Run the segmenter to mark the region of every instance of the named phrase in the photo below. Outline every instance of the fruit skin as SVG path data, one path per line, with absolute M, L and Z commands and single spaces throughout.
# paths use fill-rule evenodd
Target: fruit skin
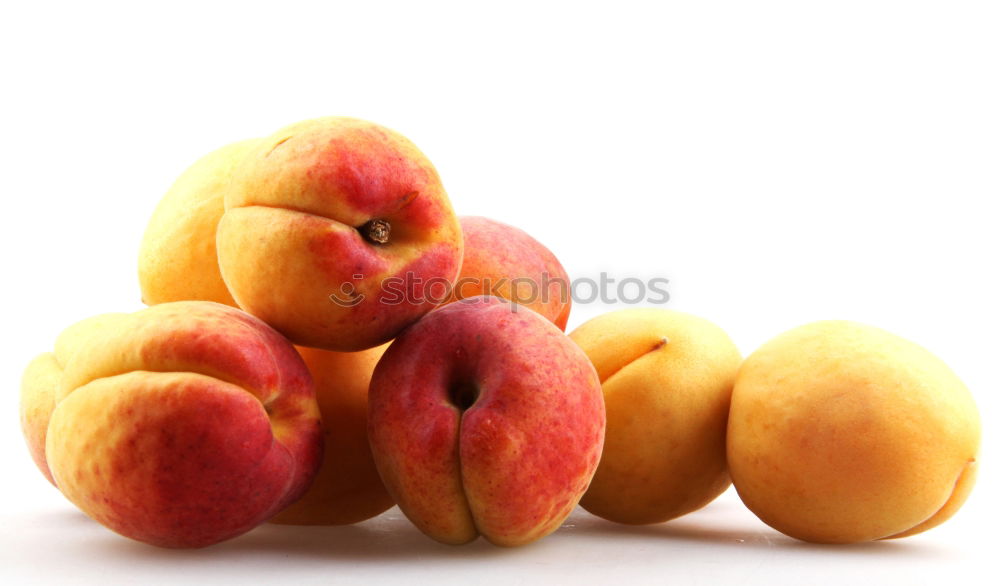
M 457 275 L 463 254 L 460 227 L 432 163 L 406 138 L 384 127 L 357 119 L 332 117 L 305 121 L 285 128 L 259 143 L 237 167 L 225 199 L 226 210 L 218 226 L 217 247 L 222 277 L 240 307 L 266 321 L 298 345 L 341 351 L 356 351 L 385 343 L 438 304 L 441 290 L 447 290 Z M 391 223 L 391 236 L 386 244 L 371 243 L 362 233 L 373 219 Z M 345 303 L 335 303 L 330 295 L 337 295 Z M 387 285 L 386 278 L 400 279 Z
M 525 232 L 515 227 L 485 217 L 465 216 L 460 218 L 465 250 L 462 267 L 450 301 L 486 294 L 498 296 L 529 307 L 565 330 L 571 307 L 571 283 L 566 271 L 552 252 Z M 523 279 L 516 284 L 512 284 L 513 279 Z
M 65 496 L 95 520 L 128 537 L 163 547 L 200 547 L 221 541 L 253 528 L 302 495 L 315 474 L 322 456 L 322 438 L 318 411 L 308 370 L 290 343 L 264 323 L 240 311 L 213 302 L 191 301 L 162 304 L 88 326 L 83 340 L 62 364 L 62 374 L 48 379 L 57 383 L 45 439 L 46 463 L 52 479 Z
M 605 415 L 598 377 L 586 356 L 559 329 L 536 313 L 493 296 L 468 298 L 436 310 L 406 330 L 393 342 L 375 369 L 369 395 L 369 435 L 376 464 L 384 482 L 406 516 L 424 533 L 443 543 L 460 544 L 473 540 L 480 534 L 496 545 L 513 546 L 531 542 L 555 530 L 578 502 L 597 467 L 604 435 Z
M 594 364 L 601 380 L 607 413 L 606 439 L 599 467 L 581 505 L 591 513 L 616 522 L 632 524 L 660 523 L 703 507 L 724 491 L 730 484 L 726 463 L 726 432 L 730 395 L 742 359 L 738 348 L 721 328 L 702 318 L 679 312 L 653 308 L 636 308 L 610 312 L 587 321 L 569 335 L 583 349 Z
M 111 313 L 91 317 L 74 324 L 62 332 L 57 339 L 53 351 L 40 354 L 28 364 L 22 377 L 20 393 L 19 412 L 22 431 L 32 458 L 42 474 L 54 485 L 56 485 L 48 466 L 45 450 L 49 422 L 56 403 L 56 396 L 65 365 L 71 356 L 78 351 L 88 347 L 90 337 L 98 333 L 104 328 L 111 327 L 127 314 Z
M 746 359 L 734 386 L 728 432 L 728 458 L 734 485 L 746 505 L 767 524 L 792 537 L 813 542 L 846 543 L 905 536 L 921 532 L 944 522 L 962 505 L 974 485 L 980 439 L 980 419 L 970 391 L 942 361 L 922 347 L 878 328 L 848 321 L 821 321 L 799 327 L 773 338 Z
M 367 437 L 367 392 L 372 370 L 387 346 L 383 345 L 369 350 L 346 353 L 297 347 L 315 382 L 317 399 L 324 425 L 324 458 L 315 479 L 304 496 L 270 520 L 279 524 L 349 524 L 374 516 L 391 507 L 393 502 L 383 486 L 374 465 Z M 236 306 L 222 280 L 215 252 L 216 228 L 225 211 L 222 197 L 235 163 L 258 141 L 250 140 L 224 147 L 200 160 L 179 179 L 158 206 L 146 234 L 140 266 L 162 266 L 163 270 L 140 272 L 143 291 L 167 292 L 159 295 L 143 294 L 149 304 L 180 300 L 209 300 Z M 32 426 L 44 430 L 51 409 L 40 399 L 45 425 Z M 152 251 L 167 261 L 155 263 L 148 258 Z M 49 364 L 52 359 L 39 357 L 39 363 Z M 43 436 L 39 443 L 44 458 L 44 440 Z M 204 283 L 216 283 L 218 287 L 204 287 Z M 183 268 L 184 276 L 176 274 Z
M 392 507 L 394 502 L 386 490 L 376 470 L 367 435 L 367 411 L 369 383 L 376 364 L 387 348 L 386 344 L 369 350 L 347 353 L 335 352 L 303 347 L 298 348 L 316 383 L 316 395 L 323 422 L 325 441 L 323 462 L 315 479 L 304 496 L 271 520 L 276 523 L 306 525 L 339 525 L 356 523 L 375 516 Z
M 158 204 L 148 224 L 140 246 L 138 271 L 143 303 L 149 305 L 182 300 L 207 300 L 237 306 L 220 275 L 216 251 L 216 229 L 224 210 L 223 199 L 235 167 L 258 141 L 251 139 L 227 145 L 199 159 L 179 177 Z

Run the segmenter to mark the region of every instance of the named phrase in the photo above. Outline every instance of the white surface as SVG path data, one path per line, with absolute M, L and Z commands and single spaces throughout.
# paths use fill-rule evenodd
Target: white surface
M 982 525 L 970 522 L 972 515 L 959 516 L 934 532 L 902 540 L 833 547 L 803 543 L 768 529 L 746 510 L 733 493 L 726 493 L 707 508 L 666 524 L 643 527 L 615 526 L 578 509 L 556 533 L 532 545 L 514 549 L 497 548 L 482 540 L 460 547 L 442 545 L 425 537 L 395 508 L 379 517 L 354 526 L 313 528 L 265 525 L 231 541 L 204 550 L 164 550 L 127 540 L 107 531 L 67 505 L 8 515 L 4 551 L 14 563 L 12 579 L 4 583 L 165 583 L 243 584 L 252 583 L 325 584 L 335 583 L 478 584 L 550 584 L 906 584 L 985 583 L 987 567 L 976 562 L 993 553 L 994 545 L 980 533 Z
M 996 197 L 1000 194 L 1000 16 L 995 2 L 774 2 L 657 4 L 621 3 L 501 3 L 487 8 L 414 2 L 408 5 L 261 3 L 195 4 L 20 3 L 0 16 L 3 229 L 5 333 L 0 354 L 5 386 L 0 433 L 5 478 L 0 488 L 0 583 L 252 582 L 524 582 L 729 583 L 976 583 L 990 565 L 998 486 L 992 456 L 996 451 L 998 294 Z M 841 547 L 810 546 L 785 539 L 757 522 L 731 493 L 700 513 L 659 527 L 622 528 L 577 512 L 562 531 L 530 547 L 505 551 L 481 542 L 457 549 L 438 545 L 418 534 L 396 513 L 355 527 L 323 529 L 262 528 L 229 543 L 194 552 L 163 551 L 119 538 L 81 516 L 35 472 L 17 428 L 16 399 L 20 371 L 67 325 L 90 314 L 139 308 L 134 259 L 139 239 L 157 199 L 186 165 L 218 146 L 308 117 L 349 114 L 383 123 L 408 135 L 434 160 L 459 213 L 487 215 L 517 225 L 551 246 L 573 276 L 669 277 L 670 307 L 703 315 L 725 327 L 745 352 L 788 327 L 832 316 L 870 322 L 922 343 L 951 364 L 973 390 L 984 421 L 983 474 L 971 500 L 953 521 L 928 533 L 898 542 Z M 570 328 L 608 308 L 590 304 L 575 308 Z

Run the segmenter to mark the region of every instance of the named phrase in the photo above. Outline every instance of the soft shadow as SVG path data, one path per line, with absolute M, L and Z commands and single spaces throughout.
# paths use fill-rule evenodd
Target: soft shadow
M 518 549 L 494 546 L 482 538 L 461 546 L 453 546 L 439 543 L 421 533 L 395 508 L 378 517 L 358 524 L 346 526 L 304 526 L 265 524 L 237 538 L 205 548 L 193 550 L 158 548 L 109 534 L 100 546 L 126 552 L 131 556 L 141 556 L 151 559 L 195 560 L 203 558 L 258 556 L 264 555 L 303 559 L 349 560 L 355 563 L 380 562 L 387 560 L 423 559 L 496 558 L 510 555 Z
M 577 537 L 582 545 L 587 541 L 611 539 L 619 542 L 661 540 L 681 547 L 685 544 L 709 544 L 723 548 L 744 548 L 773 551 L 797 551 L 820 555 L 941 557 L 948 553 L 919 540 L 902 539 L 843 545 L 815 544 L 795 540 L 768 527 L 741 508 L 725 503 L 718 503 L 680 518 L 661 524 L 632 526 L 611 522 L 577 509 L 554 535 L 520 548 L 498 547 L 481 538 L 459 547 L 441 544 L 424 535 L 396 508 L 362 523 L 346 526 L 302 526 L 265 524 L 237 538 L 201 549 L 164 549 L 124 538 L 102 527 L 76 510 L 67 508 L 35 513 L 32 525 L 45 534 L 57 528 L 63 546 L 77 548 L 86 555 L 107 554 L 150 562 L 207 564 L 219 559 L 255 559 L 277 557 L 314 561 L 342 560 L 354 563 L 383 563 L 389 560 L 464 560 L 499 559 L 531 551 L 536 554 L 558 541 L 565 543 Z
M 664 523 L 647 525 L 627 525 L 612 522 L 579 510 L 560 531 L 563 535 L 598 536 L 612 536 L 617 539 L 630 537 L 716 544 L 726 547 L 772 549 L 779 548 L 791 551 L 808 551 L 824 555 L 848 554 L 853 555 L 901 556 L 906 557 L 918 555 L 922 557 L 942 555 L 940 550 L 917 541 L 897 540 L 876 541 L 850 544 L 823 544 L 804 542 L 785 535 L 756 520 L 748 524 L 745 519 L 733 518 L 732 526 L 728 526 L 717 520 L 719 509 L 711 511 L 704 509 Z
M 33 524 L 44 526 L 48 525 L 62 527 L 84 527 L 91 526 L 95 522 L 77 508 L 70 506 L 46 509 L 31 512 L 31 516 Z
M 577 513 L 570 523 L 566 524 L 560 531 L 566 535 L 627 537 L 668 539 L 701 542 L 716 543 L 725 545 L 773 547 L 791 539 L 779 533 L 766 528 L 759 531 L 748 531 L 735 528 L 727 528 L 682 518 L 659 524 L 643 525 L 629 525 L 612 522 L 586 513 Z

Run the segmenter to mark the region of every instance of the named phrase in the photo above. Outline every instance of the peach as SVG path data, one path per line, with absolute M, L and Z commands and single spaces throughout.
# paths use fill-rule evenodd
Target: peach
M 290 343 L 263 322 L 235 309 L 207 301 L 164 303 L 132 314 L 110 317 L 67 333 L 60 340 L 77 348 L 54 353 L 62 372 L 52 369 L 48 377 L 52 408 L 45 431 L 44 463 L 62 494 L 91 517 L 126 537 L 164 547 L 201 547 L 249 531 L 301 496 L 316 473 L 323 453 L 320 422 L 310 374 Z M 40 424 L 41 416 L 32 418 L 31 428 Z
M 234 168 L 256 143 L 256 140 L 245 140 L 221 148 L 201 158 L 182 174 L 159 202 L 149 222 L 140 245 L 139 262 L 139 279 L 143 302 L 149 305 L 179 300 L 207 300 L 235 306 L 235 302 L 228 291 L 219 271 L 216 250 L 216 232 L 218 223 L 224 212 L 223 198 L 228 187 Z
M 640 524 L 663 522 L 703 507 L 730 486 L 726 463 L 725 439 L 730 396 L 741 358 L 739 350 L 722 329 L 707 320 L 684 313 L 652 308 L 638 308 L 609 312 L 588 321 L 569 334 L 593 362 L 601 380 L 607 413 L 606 439 L 599 467 L 580 505 L 593 514 L 619 523 Z
M 767 524 L 792 537 L 813 542 L 846 543 L 914 535 L 942 523 L 959 509 L 974 485 L 980 436 L 980 419 L 970 392 L 949 367 L 923 347 L 874 327 L 846 321 L 821 321 L 796 328 L 772 339 L 747 358 L 735 381 L 728 430 L 728 459 L 733 482 L 744 503 Z
M 384 487 L 376 469 L 367 436 L 367 410 L 369 383 L 376 364 L 389 345 L 382 346 L 358 352 L 344 353 L 302 347 L 298 348 L 315 381 L 318 404 L 323 421 L 325 438 L 324 459 L 319 471 L 310 488 L 302 498 L 277 515 L 272 521 L 285 524 L 316 525 L 338 525 L 355 523 L 378 515 L 395 504 Z
M 376 464 L 388 490 L 408 518 L 427 535 L 446 544 L 462 544 L 482 535 L 494 544 L 511 546 L 529 543 L 557 529 L 584 493 L 597 465 L 604 436 L 605 414 L 598 376 L 584 354 L 558 328 L 537 313 L 498 298 L 485 296 L 466 299 L 435 310 L 406 330 L 390 346 L 374 370 L 369 397 L 369 436 Z
M 383 127 L 358 119 L 329 117 L 294 124 L 259 142 L 237 167 L 225 197 L 225 211 L 217 230 L 217 251 L 223 279 L 240 307 L 270 324 L 299 345 L 339 351 L 356 351 L 385 343 L 438 304 L 457 275 L 462 257 L 462 235 L 441 182 L 429 160 L 406 137 Z
M 486 294 L 497 296 L 531 308 L 565 331 L 571 305 L 571 283 L 565 270 L 552 252 L 525 232 L 515 227 L 485 217 L 461 217 L 460 222 L 464 238 L 464 257 L 459 277 L 455 284 L 451 301 Z

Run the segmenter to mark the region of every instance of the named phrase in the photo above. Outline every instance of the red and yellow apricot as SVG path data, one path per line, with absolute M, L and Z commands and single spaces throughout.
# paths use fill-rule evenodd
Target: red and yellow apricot
M 379 475 L 405 515 L 424 533 L 443 543 L 462 544 L 481 535 L 494 544 L 512 546 L 531 542 L 554 531 L 577 504 L 597 466 L 604 435 L 605 415 L 598 377 L 584 353 L 555 326 L 535 312 L 495 297 L 468 298 L 433 311 L 398 336 L 377 365 L 370 387 L 368 432 Z
M 234 169 L 255 144 L 256 140 L 246 140 L 225 146 L 201 158 L 179 177 L 158 204 L 149 221 L 140 246 L 139 259 L 139 279 L 143 302 L 149 305 L 182 300 L 205 300 L 236 306 L 220 274 L 216 250 L 216 232 L 218 223 L 224 211 L 224 197 Z
M 465 250 L 461 270 L 450 301 L 484 294 L 497 296 L 529 307 L 565 331 L 571 305 L 571 283 L 565 270 L 553 253 L 538 241 L 520 229 L 488 218 L 471 216 L 460 218 Z
M 165 547 L 201 547 L 247 532 L 299 498 L 309 485 L 320 464 L 323 447 L 319 414 L 309 372 L 291 344 L 263 322 L 238 310 L 212 302 L 190 301 L 160 304 L 132 314 L 107 316 L 84 322 L 62 336 L 54 354 L 34 361 L 25 377 L 23 404 L 27 404 L 26 433 L 34 454 L 44 436 L 44 457 L 35 460 L 60 491 L 89 516 L 126 537 Z M 43 411 L 51 405 L 46 424 Z
M 273 326 L 296 344 L 336 351 L 355 351 L 383 344 L 440 303 L 433 291 L 449 288 L 457 275 L 462 259 L 462 231 L 435 169 L 415 145 L 400 134 L 370 122 L 349 118 L 329 117 L 293 124 L 258 142 L 236 169 L 225 198 L 225 211 L 217 230 L 217 250 L 223 280 L 239 306 Z

